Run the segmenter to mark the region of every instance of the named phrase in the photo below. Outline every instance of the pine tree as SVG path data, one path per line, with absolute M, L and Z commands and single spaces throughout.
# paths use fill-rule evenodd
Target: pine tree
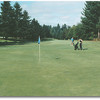
M 85 3 L 85 7 L 84 10 L 82 14 L 83 14 L 82 21 L 85 32 L 84 35 L 85 33 L 85 37 L 87 40 L 90 36 L 91 38 L 91 33 L 95 33 L 93 34 L 97 36 L 97 31 L 96 24 L 98 23 L 100 15 L 100 10 L 99 12 L 100 8 L 100 1 L 88 1 Z
M 43 30 L 42 34 L 41 34 L 44 39 L 44 37 L 47 38 L 51 37 L 50 32 L 51 27 L 46 25 L 43 25 L 42 30 Z
M 18 2 L 17 1 L 14 5 L 15 17 L 15 25 L 16 29 L 15 27 L 15 33 L 14 34 L 16 38 L 22 36 L 20 35 L 21 33 L 21 21 L 23 16 L 22 13 L 22 9 Z
M 25 10 L 24 9 L 22 18 L 19 25 L 19 26 L 21 30 L 20 29 L 21 33 L 19 34 L 20 38 L 24 38 L 22 39 L 27 38 L 28 38 L 29 31 L 30 19 L 28 18 L 30 18 L 27 11 Z
M 96 27 L 98 30 L 98 37 L 100 40 L 100 18 L 99 16 L 99 21 L 96 26 Z
M 14 22 L 15 18 L 14 20 L 14 10 L 12 6 L 11 6 L 9 1 L 3 1 L 5 2 L 1 3 L 1 21 L 2 33 L 6 40 L 9 36 L 12 36 L 13 35 L 14 27 L 15 27 Z
M 42 36 L 42 30 L 43 32 L 42 28 L 43 27 L 39 24 L 37 20 L 33 19 L 31 22 L 30 27 L 30 37 L 33 41 L 33 39 L 36 40 L 37 40 L 39 35 Z

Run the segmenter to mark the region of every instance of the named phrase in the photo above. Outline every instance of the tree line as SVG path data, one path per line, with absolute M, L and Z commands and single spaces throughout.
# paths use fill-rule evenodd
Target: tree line
M 41 26 L 37 20 L 35 18 L 31 19 L 30 20 L 30 16 L 29 16 L 27 11 L 25 10 L 23 11 L 19 3 L 17 2 L 13 5 L 15 6 L 11 6 L 10 1 L 3 1 L 5 2 L 1 3 L 1 7 L 0 20 L 0 36 L 1 36 L 6 39 L 8 39 L 8 37 L 11 37 L 15 39 L 22 39 L 37 40 L 39 35 L 41 36 L 41 38 L 51 37 L 50 32 L 50 26 L 46 26 L 46 25 Z
M 0 36 L 6 39 L 8 39 L 10 37 L 16 40 L 17 39 L 21 39 L 21 40 L 25 39 L 30 40 L 37 40 L 39 35 L 40 35 L 42 39 L 44 38 L 48 38 L 65 39 L 71 39 L 69 38 L 74 37 L 76 39 L 80 38 L 85 39 L 90 39 L 97 38 L 98 36 L 98 32 L 100 29 L 100 10 L 99 12 L 100 6 L 100 1 L 86 1 L 85 4 L 85 8 L 83 8 L 82 16 L 81 18 L 81 22 L 76 25 L 70 26 L 65 24 L 61 26 L 58 23 L 57 26 L 45 25 L 40 25 L 38 21 L 34 18 L 32 20 L 30 16 L 29 16 L 27 11 L 22 9 L 19 3 L 17 1 L 12 7 L 10 1 L 3 1 L 5 2 L 1 3 L 0 21 Z

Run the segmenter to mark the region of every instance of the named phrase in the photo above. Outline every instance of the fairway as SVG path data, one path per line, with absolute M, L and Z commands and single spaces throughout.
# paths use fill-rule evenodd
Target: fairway
M 90 41 L 83 41 L 83 48 L 86 48 L 86 50 L 77 50 L 75 51 L 71 45 L 70 46 L 71 42 L 70 40 L 54 40 L 50 41 L 47 41 L 41 42 L 40 47 L 40 61 L 39 63 L 38 44 L 32 42 L 21 45 L 17 45 L 1 46 L 0 49 L 0 96 L 100 96 L 100 42 Z

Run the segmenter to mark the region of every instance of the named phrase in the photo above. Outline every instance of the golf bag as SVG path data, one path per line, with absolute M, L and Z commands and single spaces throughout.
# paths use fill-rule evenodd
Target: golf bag
M 79 42 L 77 42 L 74 46 L 74 50 L 79 50 L 78 46 Z

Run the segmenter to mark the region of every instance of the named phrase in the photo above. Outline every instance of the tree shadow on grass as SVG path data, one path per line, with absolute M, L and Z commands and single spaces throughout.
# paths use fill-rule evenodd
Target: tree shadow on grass
M 18 40 L 14 39 L 7 39 L 9 40 L 0 39 L 5 41 L 0 42 L 0 48 L 2 46 L 15 45 L 22 45 L 30 43 L 34 42 L 32 43 L 37 43 L 37 41 L 32 42 L 34 41 L 32 40 L 20 40 L 16 39 Z M 51 41 L 55 40 L 52 38 L 45 38 L 40 41 L 42 42 Z
M 51 41 L 55 40 L 52 38 L 44 38 L 43 40 L 42 38 L 42 42 Z
M 88 48 L 84 48 L 82 50 L 88 50 Z M 76 49 L 76 50 L 81 50 L 80 48 Z M 75 49 L 74 50 L 75 50 Z
M 16 40 L 17 41 L 13 40 L 15 41 L 12 40 L 10 43 L 9 40 L 2 42 L 0 42 L 0 48 L 2 46 L 15 45 L 24 45 L 24 44 L 32 42 L 33 41 L 21 40 L 22 41 Z

